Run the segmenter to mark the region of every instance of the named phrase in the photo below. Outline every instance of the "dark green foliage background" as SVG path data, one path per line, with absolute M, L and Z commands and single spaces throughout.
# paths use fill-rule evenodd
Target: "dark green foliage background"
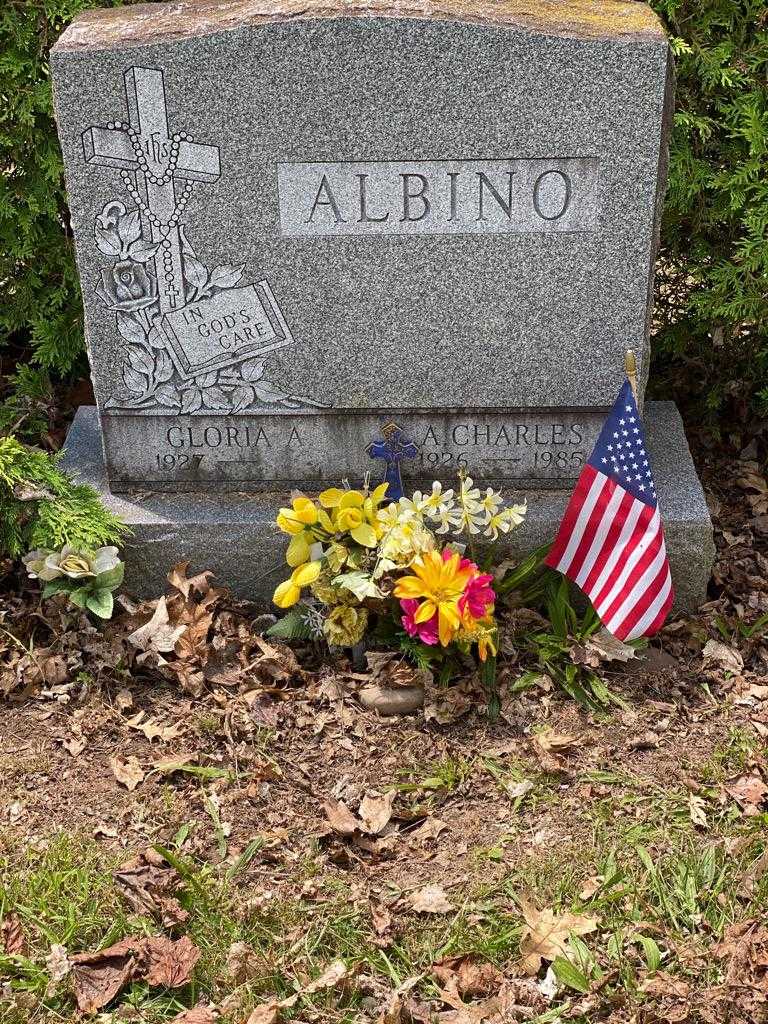
M 768 411 L 768 0 L 651 0 L 669 29 L 677 62 L 677 107 L 671 151 L 670 176 L 658 265 L 654 389 L 730 428 Z M 111 5 L 84 0 L 4 0 L 0 6 L 0 289 L 0 353 L 8 359 L 27 358 L 57 379 L 84 371 L 81 306 L 67 216 L 60 157 L 51 111 L 51 88 L 46 60 L 49 47 L 67 23 L 85 7 Z

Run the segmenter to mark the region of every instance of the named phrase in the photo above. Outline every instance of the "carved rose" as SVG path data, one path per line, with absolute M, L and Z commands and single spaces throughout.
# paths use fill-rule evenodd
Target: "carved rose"
M 101 269 L 101 280 L 96 288 L 96 293 L 109 309 L 117 311 L 130 312 L 149 306 L 156 301 L 156 290 L 154 278 L 150 276 L 143 265 L 129 260 L 122 260 L 110 268 Z

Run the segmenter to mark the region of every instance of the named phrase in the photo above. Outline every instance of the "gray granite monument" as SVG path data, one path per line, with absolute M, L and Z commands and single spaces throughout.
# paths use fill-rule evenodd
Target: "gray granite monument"
M 624 350 L 633 348 L 640 362 L 640 398 L 647 378 L 653 268 L 665 181 L 667 133 L 672 109 L 672 63 L 662 27 L 647 5 L 630 0 L 474 0 L 185 0 L 83 13 L 52 49 L 54 91 L 83 296 L 97 409 L 81 409 L 70 432 L 66 466 L 96 486 L 135 531 L 127 551 L 130 584 L 143 592 L 156 592 L 171 562 L 185 556 L 250 597 L 268 595 L 282 572 L 283 538 L 270 523 L 291 487 L 313 490 L 382 470 L 372 459 L 397 424 L 409 442 L 401 465 L 406 484 L 455 475 L 459 467 L 529 498 L 529 522 L 511 538 L 519 550 L 552 537 L 570 492 L 622 380 Z M 645 414 L 681 608 L 702 599 L 713 555 L 711 524 L 675 407 L 648 402 Z

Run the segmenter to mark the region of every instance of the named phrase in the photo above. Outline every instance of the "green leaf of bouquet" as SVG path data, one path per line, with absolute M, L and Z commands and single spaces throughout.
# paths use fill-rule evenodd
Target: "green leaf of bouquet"
M 112 614 L 114 606 L 114 602 L 112 592 L 106 589 L 100 589 L 86 594 L 86 608 L 101 618 L 106 619 L 110 618 Z
M 385 596 L 369 574 L 362 571 L 354 571 L 349 573 L 343 574 L 334 578 L 333 583 L 338 586 L 346 589 L 353 593 L 357 599 L 361 601 L 368 597 L 373 598 L 382 598 Z
M 266 630 L 264 635 L 278 639 L 289 640 L 310 639 L 312 632 L 300 605 L 292 609 L 284 616 Z
M 117 566 L 96 576 L 94 580 L 94 586 L 96 590 L 106 590 L 113 591 L 122 584 L 124 576 L 124 563 L 120 562 Z
M 57 580 L 48 581 L 45 585 L 42 594 L 42 598 L 47 598 L 64 591 L 70 590 L 72 585 L 70 581 L 65 579 L 55 579 Z
M 85 608 L 87 600 L 89 596 L 89 591 L 87 587 L 80 587 L 69 592 L 69 600 L 76 606 L 80 608 Z

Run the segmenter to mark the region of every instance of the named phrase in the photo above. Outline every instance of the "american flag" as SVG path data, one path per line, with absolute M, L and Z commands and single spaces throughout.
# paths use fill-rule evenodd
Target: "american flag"
M 570 501 L 555 541 L 545 562 L 575 582 L 588 596 L 605 627 L 617 638 L 624 640 L 653 635 L 660 629 L 673 602 L 674 595 L 654 482 L 640 417 L 630 383 L 626 381 L 603 428 L 593 452 L 582 472 Z

